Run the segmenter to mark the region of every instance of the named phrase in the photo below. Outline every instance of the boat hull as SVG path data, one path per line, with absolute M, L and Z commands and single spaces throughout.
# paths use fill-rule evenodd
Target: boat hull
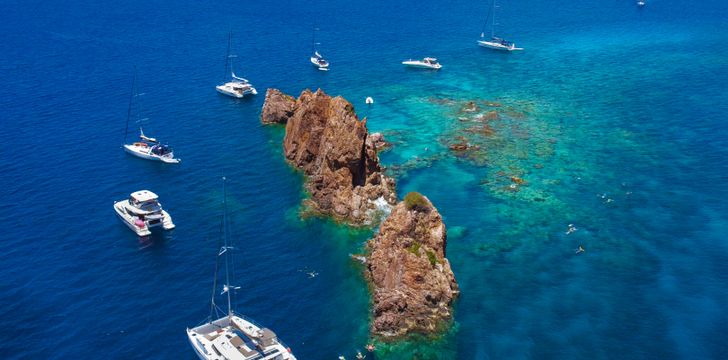
M 324 71 L 328 71 L 329 63 L 328 65 L 328 61 L 326 64 L 321 64 L 319 63 L 317 58 L 311 56 L 310 61 L 314 67 L 318 68 L 320 70 Z
M 513 51 L 519 51 L 524 49 L 522 48 L 518 48 L 514 46 L 508 46 L 495 42 L 485 41 L 479 40 L 478 43 L 479 46 L 495 50 L 510 52 Z
M 239 316 L 235 315 L 234 316 L 221 318 L 216 320 L 211 323 L 207 323 L 187 330 L 188 341 L 189 341 L 199 359 L 206 360 L 220 360 L 229 359 L 225 355 L 225 351 L 230 351 L 225 345 L 221 344 L 211 337 L 226 336 L 225 334 L 236 335 L 229 330 L 237 330 L 248 336 L 263 329 L 260 326 Z M 296 360 L 295 357 L 285 345 L 276 339 L 275 343 L 265 347 L 264 351 L 266 358 L 271 355 L 270 359 Z M 236 359 L 260 359 L 262 354 L 258 351 L 252 349 L 248 354 L 239 353 L 234 350 L 232 352 Z M 218 350 L 213 349 L 213 345 Z M 219 353 L 222 349 L 223 353 Z
M 425 69 L 438 70 L 443 66 L 439 64 L 436 65 L 428 64 L 426 64 L 421 62 L 409 61 L 405 61 L 401 63 L 407 67 Z
M 151 153 L 150 148 L 146 148 L 128 144 L 124 144 L 124 150 L 128 153 L 137 157 L 148 160 L 164 162 L 170 164 L 176 164 L 180 162 L 180 159 L 173 158 L 173 154 L 169 157 L 161 156 Z
M 216 86 L 216 91 L 221 94 L 235 98 L 243 98 L 247 95 L 257 95 L 257 90 L 251 86 L 249 89 L 242 91 L 237 91 L 230 86 L 226 85 L 220 85 Z
M 144 222 L 144 227 L 137 226 L 135 222 L 138 218 L 132 216 L 125 211 L 124 208 L 128 203 L 127 199 L 122 201 L 118 201 L 114 203 L 114 209 L 117 215 L 124 224 L 131 230 L 139 236 L 142 237 L 148 236 L 152 234 L 151 230 L 156 227 L 160 227 L 165 230 L 171 230 L 175 228 L 170 215 L 166 211 L 162 210 L 162 220 L 157 224 L 149 224 L 148 222 Z

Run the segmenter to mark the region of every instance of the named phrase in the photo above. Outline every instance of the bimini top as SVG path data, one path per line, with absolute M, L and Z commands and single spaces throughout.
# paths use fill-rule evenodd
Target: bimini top
M 424 61 L 435 62 L 437 62 L 437 59 L 435 58 L 430 57 L 426 57 L 425 59 L 424 57 Z
M 154 193 L 150 191 L 146 190 L 142 190 L 134 192 L 130 195 L 131 199 L 136 202 L 145 202 L 155 200 L 159 199 L 158 198 L 158 196 Z

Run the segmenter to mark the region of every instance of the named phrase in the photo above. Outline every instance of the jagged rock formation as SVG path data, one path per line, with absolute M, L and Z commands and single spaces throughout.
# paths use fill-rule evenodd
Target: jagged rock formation
M 365 119 L 360 121 L 354 112 L 353 105 L 341 97 L 330 97 L 321 90 L 314 92 L 305 89 L 297 100 L 274 89 L 268 89 L 261 119 L 262 123 L 285 123 L 284 154 L 287 160 L 298 168 L 302 169 L 306 176 L 306 187 L 312 197 L 307 204 L 316 211 L 353 224 L 365 224 L 371 221 L 376 209 L 395 203 L 394 180 L 383 175 L 375 147 L 368 135 Z
M 261 122 L 265 124 L 275 124 L 273 123 L 285 124 L 288 118 L 290 118 L 293 114 L 296 102 L 295 98 L 285 94 L 276 89 L 268 89 L 266 93 L 265 104 L 262 111 Z
M 372 285 L 374 318 L 371 327 L 372 334 L 386 338 L 396 338 L 414 333 L 432 334 L 439 331 L 452 318 L 450 305 L 460 291 L 446 256 L 446 228 L 438 211 L 427 198 L 417 193 L 409 193 L 403 201 L 397 204 L 390 215 L 382 224 L 379 233 L 367 243 L 368 253 L 366 274 Z

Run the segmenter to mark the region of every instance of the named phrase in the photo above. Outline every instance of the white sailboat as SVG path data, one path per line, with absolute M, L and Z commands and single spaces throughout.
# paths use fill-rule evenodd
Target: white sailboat
M 140 95 L 137 91 L 136 84 L 136 69 L 135 69 L 130 100 L 128 110 L 126 123 L 124 140 L 122 146 L 126 152 L 139 158 L 173 164 L 179 163 L 180 159 L 174 157 L 173 149 L 168 145 L 160 143 L 157 139 L 145 136 L 143 130 L 140 125 L 140 132 L 139 141 L 128 144 L 127 140 L 129 129 L 129 124 L 132 113 L 133 104 L 135 99 L 137 99 L 137 122 L 140 123 L 147 119 L 141 119 L 141 115 L 140 103 L 138 99 Z
M 231 77 L 230 80 L 220 85 L 216 86 L 216 89 L 219 93 L 236 98 L 242 98 L 249 94 L 256 95 L 257 91 L 247 79 L 236 76 L 232 67 L 232 61 L 236 56 L 230 54 L 231 48 L 231 42 L 232 32 L 230 32 L 226 59 L 225 75 L 226 79 L 229 73 Z
M 316 35 L 317 28 L 314 27 L 313 31 L 312 40 L 312 55 L 310 59 L 311 64 L 319 69 L 317 70 L 325 71 L 329 71 L 329 62 L 317 51 L 316 46 L 320 43 L 316 43 L 315 35 Z
M 234 274 L 231 268 L 233 263 L 232 256 L 235 248 L 228 238 L 228 229 L 225 180 L 223 176 L 223 214 L 221 228 L 222 243 L 217 255 L 218 264 L 223 261 L 225 282 L 222 286 L 222 291 L 218 296 L 217 281 L 219 265 L 215 267 L 216 271 L 214 276 L 210 312 L 209 317 L 200 325 L 193 328 L 187 328 L 187 335 L 190 343 L 200 359 L 207 360 L 296 360 L 289 347 L 279 340 L 274 332 L 257 324 L 252 320 L 234 312 L 232 302 L 232 293 L 241 288 L 231 284 Z M 226 312 L 218 306 L 215 298 L 220 295 L 226 295 L 227 309 Z
M 480 36 L 480 40 L 477 41 L 478 45 L 484 47 L 496 50 L 506 51 L 510 52 L 511 51 L 523 50 L 523 48 L 519 48 L 512 42 L 506 40 L 495 35 L 495 12 L 497 6 L 495 2 L 497 0 L 493 0 L 492 5 L 490 9 Z M 485 27 L 486 27 L 491 14 L 492 14 L 491 29 L 491 35 L 490 39 L 486 39 L 485 34 Z

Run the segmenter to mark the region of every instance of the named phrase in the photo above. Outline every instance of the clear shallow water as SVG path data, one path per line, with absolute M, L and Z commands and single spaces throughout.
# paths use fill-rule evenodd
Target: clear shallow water
M 298 219 L 302 179 L 284 163 L 279 149 L 283 129 L 258 126 L 264 88 L 276 87 L 293 94 L 308 86 L 350 98 L 373 131 L 383 131 L 397 146 L 380 156 L 397 178 L 400 195 L 415 189 L 427 195 L 441 211 L 449 230 L 448 255 L 462 290 L 452 332 L 436 343 L 417 341 L 392 348 L 381 346 L 381 358 L 690 358 L 725 358 L 728 350 L 721 336 L 728 330 L 726 259 L 728 156 L 724 120 L 727 109 L 728 57 L 725 3 L 715 1 L 696 4 L 655 0 L 640 12 L 631 1 L 519 2 L 503 5 L 498 15 L 505 34 L 527 50 L 506 56 L 475 47 L 486 5 L 470 3 L 321 2 L 310 6 L 287 1 L 274 4 L 175 2 L 80 3 L 2 2 L 0 56 L 2 116 L 0 162 L 2 246 L 0 253 L 0 353 L 7 358 L 71 358 L 81 356 L 123 358 L 194 358 L 183 331 L 206 316 L 223 169 L 231 182 L 232 224 L 240 248 L 238 278 L 249 291 L 238 295 L 238 309 L 275 329 L 302 359 L 329 359 L 341 354 L 350 356 L 367 342 L 368 298 L 360 267 L 349 259 L 371 234 L 318 219 Z M 167 167 L 131 158 L 120 149 L 133 63 L 138 66 L 148 132 L 173 143 L 184 163 Z M 115 218 L 110 204 L 141 187 L 158 192 L 177 223 L 177 230 L 142 244 Z M 226 35 L 231 27 L 243 70 L 262 94 L 249 100 L 235 101 L 216 95 L 212 87 L 222 76 Z M 459 114 L 460 105 L 469 99 L 501 102 L 491 137 L 464 133 L 478 114 Z M 329 73 L 314 71 L 307 62 L 311 25 L 315 17 L 323 50 L 333 64 Z M 452 138 L 463 134 L 484 149 L 474 161 L 456 157 L 445 148 Z M 438 73 L 407 71 L 397 61 L 427 55 L 439 56 L 445 67 Z M 513 175 L 527 180 L 518 192 L 505 191 Z M 367 110 L 362 99 L 372 95 L 377 103 Z M 573 250 L 581 244 L 587 251 L 576 257 Z M 569 222 L 580 230 L 566 236 Z

